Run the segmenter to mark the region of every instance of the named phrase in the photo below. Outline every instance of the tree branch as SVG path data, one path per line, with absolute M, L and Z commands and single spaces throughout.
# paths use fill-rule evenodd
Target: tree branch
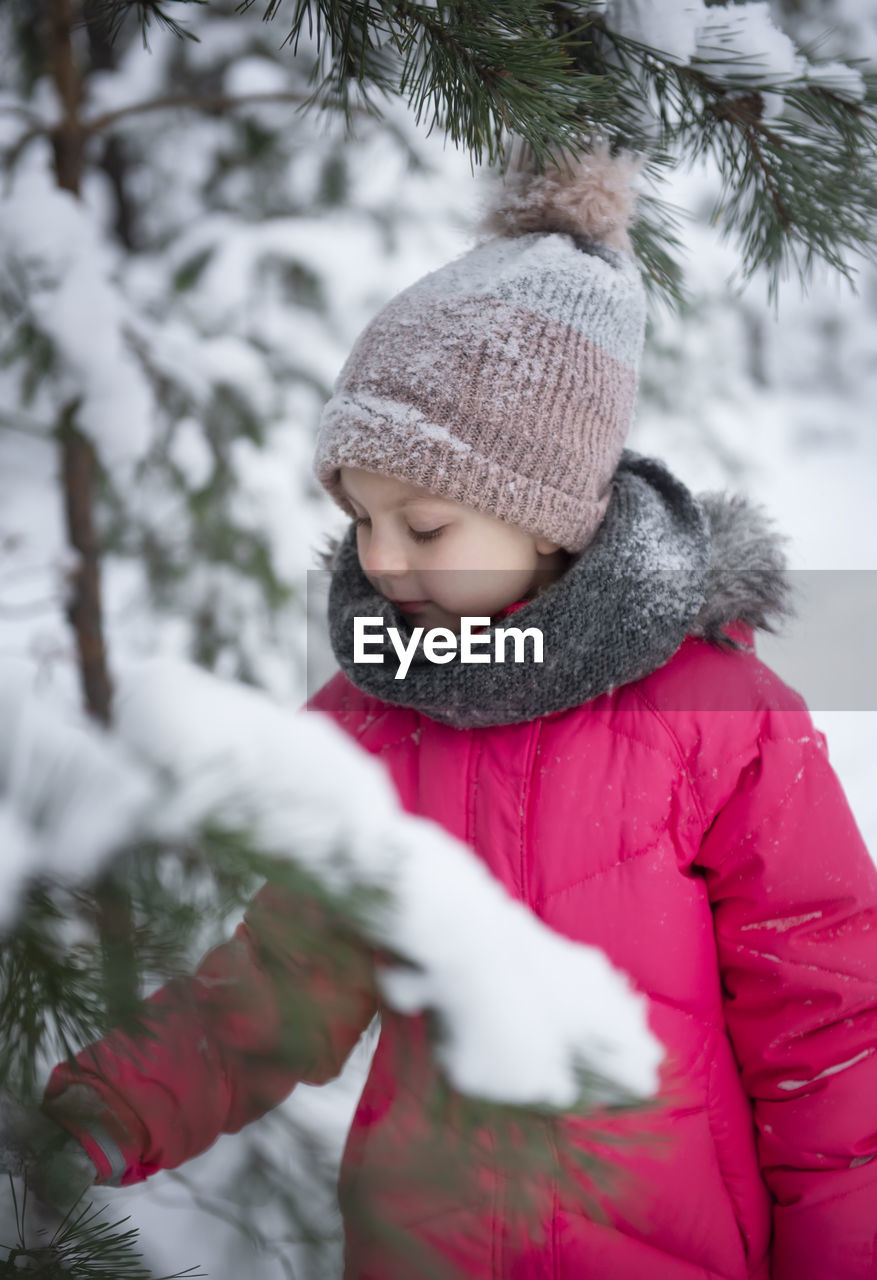
M 170 95 L 134 103 L 83 121 L 83 130 L 88 137 L 111 127 L 119 121 L 131 116 L 159 110 L 188 109 L 217 114 L 246 105 L 271 102 L 292 103 L 304 106 L 311 100 L 310 96 L 290 91 L 273 92 L 232 95 L 219 94 L 201 95 L 189 93 Z M 372 115 L 366 109 L 356 107 L 352 109 L 363 115 Z
M 72 39 L 75 17 L 70 0 L 50 0 L 49 17 L 48 69 L 55 86 L 62 108 L 62 119 L 50 132 L 54 153 L 56 173 L 59 187 L 78 196 L 82 169 L 82 131 L 79 114 L 81 102 L 81 83 L 74 57 Z
M 105 726 L 110 724 L 112 691 L 107 667 L 103 633 L 99 552 L 92 511 L 96 463 L 93 448 L 88 440 L 73 424 L 74 407 L 69 407 L 58 430 L 62 459 L 62 473 L 68 541 L 78 554 L 78 563 L 69 574 L 70 590 L 67 615 L 76 637 L 85 705 L 90 714 Z
M 35 111 L 25 105 L 20 103 L 0 102 L 0 113 L 17 115 L 28 121 L 35 122 L 41 122 L 41 116 Z
M 762 175 L 766 189 L 774 205 L 779 223 L 784 232 L 791 233 L 795 224 L 792 214 L 781 195 L 762 147 L 762 139 L 768 141 L 777 150 L 784 150 L 785 141 L 763 122 L 763 95 L 758 91 L 720 96 L 708 108 L 717 119 L 740 129 L 748 145 L 749 151 Z
M 182 93 L 136 102 L 103 114 L 77 121 L 81 145 L 87 139 L 108 129 L 130 117 L 162 110 L 193 110 L 211 114 L 218 114 L 252 104 L 277 102 L 307 106 L 312 100 L 312 96 L 290 91 L 235 95 Z M 35 125 L 26 131 L 6 150 L 3 167 L 12 168 L 27 145 L 39 137 L 48 137 L 55 148 L 66 145 L 68 122 L 65 117 L 59 123 Z M 347 108 L 355 114 L 374 119 L 374 114 L 366 108 L 357 105 Z
M 770 167 L 762 149 L 760 141 L 756 131 L 752 126 L 746 126 L 745 132 L 749 142 L 751 152 L 763 177 L 766 188 L 774 205 L 780 225 L 785 233 L 791 233 L 795 225 L 794 219 L 786 203 L 782 198 Z

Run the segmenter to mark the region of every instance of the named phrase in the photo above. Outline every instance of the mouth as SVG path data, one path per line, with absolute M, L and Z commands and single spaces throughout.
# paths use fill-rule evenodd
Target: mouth
M 414 600 L 406 601 L 392 599 L 391 602 L 403 613 L 420 611 L 430 603 L 428 600 Z

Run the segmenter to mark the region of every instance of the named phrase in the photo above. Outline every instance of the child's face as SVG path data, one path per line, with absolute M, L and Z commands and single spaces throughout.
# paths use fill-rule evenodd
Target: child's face
M 397 479 L 346 465 L 340 469 L 341 486 L 356 515 L 358 557 L 363 573 L 379 592 L 396 603 L 413 625 L 443 626 L 459 633 L 461 616 L 492 616 L 504 607 L 529 596 L 561 575 L 570 558 L 555 542 L 531 534 L 506 522 Z

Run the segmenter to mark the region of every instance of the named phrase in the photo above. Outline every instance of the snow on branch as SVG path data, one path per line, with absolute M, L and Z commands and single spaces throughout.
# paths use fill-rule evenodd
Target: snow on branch
M 127 332 L 130 322 L 129 309 L 114 279 L 113 256 L 88 209 L 68 192 L 58 189 L 48 171 L 35 166 L 18 179 L 4 203 L 0 225 L 0 298 L 13 324 L 27 324 L 43 335 L 53 350 L 47 379 L 59 418 L 66 406 L 76 405 L 77 426 L 93 443 L 102 462 L 109 467 L 130 465 L 144 454 L 152 440 L 154 399 L 145 374 L 131 348 Z
M 333 893 L 344 894 L 377 887 L 388 891 L 390 907 L 368 907 L 364 923 L 370 942 L 405 958 L 409 966 L 382 970 L 380 979 L 387 1002 L 403 1014 L 432 1010 L 444 1032 L 436 1053 L 454 1085 L 464 1092 L 521 1104 L 573 1105 L 582 1093 L 581 1071 L 598 1074 L 604 1083 L 591 1084 L 590 1100 L 610 1102 L 627 1094 L 645 1098 L 655 1093 L 662 1049 L 647 1027 L 646 998 L 635 992 L 599 949 L 576 944 L 550 930 L 494 880 L 473 852 L 431 822 L 402 812 L 385 768 L 359 748 L 324 714 L 284 711 L 255 690 L 225 683 L 195 667 L 157 659 L 120 680 L 117 707 L 118 729 L 129 748 L 176 778 L 175 793 L 160 815 L 164 834 L 174 838 L 196 829 L 207 819 L 251 832 L 261 851 L 294 860 Z
M 441 1031 L 436 1053 L 452 1084 L 466 1094 L 518 1104 L 570 1108 L 586 1096 L 590 1103 L 625 1101 L 654 1094 L 663 1050 L 647 1026 L 647 1001 L 598 949 L 574 943 L 549 929 L 523 905 L 513 900 L 471 851 L 432 822 L 402 812 L 384 765 L 361 750 L 324 713 L 286 711 L 252 688 L 228 683 L 185 663 L 162 659 L 139 664 L 118 675 L 115 729 L 110 733 L 82 723 L 64 723 L 11 674 L 0 685 L 4 723 L 10 726 L 0 760 L 0 822 L 4 837 L 2 902 L 11 903 L 30 876 L 41 871 L 87 880 L 110 851 L 140 838 L 191 841 L 206 824 L 246 832 L 260 854 L 295 862 L 331 894 L 364 903 L 357 922 L 371 944 L 401 960 L 378 971 L 386 1002 L 404 1015 L 429 1010 Z M 0 924 L 10 923 L 8 905 Z
M 470 849 L 427 820 L 403 813 L 384 766 L 361 750 L 323 713 L 283 711 L 258 691 L 223 681 L 185 663 L 155 659 L 123 672 L 118 681 L 117 732 L 122 742 L 117 759 L 138 759 L 148 773 L 165 778 L 165 795 L 142 792 L 140 814 L 125 808 L 128 773 L 115 785 L 105 773 L 105 758 L 93 759 L 96 782 L 110 802 L 103 826 L 110 835 L 110 813 L 132 817 L 132 831 L 172 840 L 191 838 L 207 821 L 249 833 L 260 852 L 296 862 L 335 896 L 364 890 L 366 940 L 406 962 L 378 974 L 389 1005 L 406 1014 L 430 1009 L 443 1032 L 436 1052 L 454 1087 L 476 1096 L 526 1105 L 573 1106 L 583 1095 L 583 1079 L 588 1075 L 589 1101 L 608 1102 L 654 1094 L 663 1050 L 648 1029 L 647 1002 L 597 949 L 563 939 L 507 894 Z M 85 814 L 68 813 L 82 824 L 78 844 L 106 845 Z
M 705 68 L 712 78 L 739 85 L 747 81 L 776 85 L 799 83 L 819 84 L 852 101 L 862 101 L 866 90 L 860 73 L 854 68 L 838 62 L 811 64 L 788 36 L 775 25 L 766 0 L 708 6 L 701 0 L 608 0 L 603 12 L 608 29 L 658 51 L 673 61 Z M 763 116 L 769 118 L 781 115 L 784 105 L 781 93 L 763 92 Z
M 107 860 L 138 830 L 157 793 L 153 778 L 117 741 L 82 713 L 64 714 L 53 701 L 27 692 L 33 674 L 27 663 L 7 660 L 0 664 L 0 801 L 0 931 L 12 925 L 22 892 L 30 880 L 45 874 L 73 883 L 92 880 Z

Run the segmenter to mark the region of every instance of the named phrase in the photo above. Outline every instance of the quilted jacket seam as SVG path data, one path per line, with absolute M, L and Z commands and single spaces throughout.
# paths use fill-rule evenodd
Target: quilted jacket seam
M 523 771 L 519 831 L 519 871 L 522 897 L 524 902 L 531 902 L 529 867 L 527 856 L 527 849 L 532 842 L 528 840 L 529 830 L 530 801 L 533 791 L 533 778 L 541 734 L 541 719 L 533 721 L 533 727 L 527 743 L 527 753 L 525 767 Z
M 819 1208 L 829 1204 L 835 1203 L 860 1193 L 861 1188 L 852 1188 L 835 1193 L 818 1201 Z M 793 1214 L 797 1211 L 805 1212 L 813 1206 L 808 1205 L 802 1207 L 799 1203 L 787 1205 L 781 1204 L 775 1204 L 774 1208 L 779 1210 L 784 1213 L 791 1213 Z
M 699 818 L 702 834 L 709 825 L 700 794 L 695 784 L 684 752 L 679 737 L 657 707 L 640 688 L 634 687 L 632 691 L 636 697 L 659 723 L 672 744 L 676 757 L 677 765 L 688 785 Z
M 756 758 L 759 752 L 761 739 L 758 739 L 745 748 L 735 753 L 722 757 L 722 762 L 723 766 L 728 766 L 736 761 L 745 759 L 750 761 Z M 707 770 L 700 770 L 693 775 L 692 782 L 700 781 L 707 776 Z
M 469 748 L 466 765 L 466 826 L 465 841 L 473 848 L 475 844 L 475 834 L 477 795 L 479 781 L 480 761 L 483 748 L 483 741 L 478 738 L 477 745 L 474 735 L 469 736 Z M 473 755 L 475 760 L 473 765 Z
M 715 1054 L 709 1056 L 707 1079 L 707 1092 L 705 1113 L 711 1140 L 716 1157 L 716 1161 L 721 1181 L 737 1227 L 747 1275 L 750 1274 L 750 1262 L 748 1243 L 743 1230 L 741 1214 L 738 1209 L 738 1204 L 724 1169 L 714 1128 L 712 1114 L 713 1079 L 715 1060 Z
M 739 759 L 746 759 L 747 763 L 752 763 L 761 757 L 764 744 L 798 746 L 803 742 L 801 738 L 788 735 L 775 735 L 768 732 L 759 732 L 748 747 L 730 756 L 723 758 L 723 764 L 727 765 Z M 699 771 L 694 777 L 693 781 L 698 781 L 706 776 L 706 771 Z M 744 772 L 742 767 L 736 781 L 739 782 L 739 776 Z M 791 787 L 784 794 L 784 798 L 790 793 Z
M 791 794 L 797 780 L 797 776 L 788 785 L 754 827 L 747 824 L 747 829 L 724 850 L 724 860 L 728 859 L 748 840 L 754 837 L 769 823 L 774 821 L 778 812 Z M 755 750 L 745 767 L 740 770 L 735 783 L 735 789 L 739 786 L 745 770 L 750 765 L 761 761 L 763 744 L 768 742 L 778 745 L 785 743 L 795 745 L 800 739 L 785 737 L 774 737 L 770 735 L 759 735 L 755 742 Z
M 650 999 L 662 1004 L 672 1009 L 681 1016 L 697 1023 L 718 1036 L 725 1037 L 727 1033 L 726 1024 L 715 1022 L 692 1010 L 682 1008 L 679 1004 L 660 993 L 646 989 Z
M 634 734 L 630 733 L 610 722 L 606 721 L 601 721 L 601 726 L 606 728 L 610 732 L 616 736 L 623 738 L 662 758 L 665 758 L 665 753 L 661 747 L 657 746 Z M 644 695 L 637 695 L 642 697 L 645 702 Z
M 636 859 L 658 848 L 664 840 L 665 832 L 660 832 L 657 838 L 609 866 L 600 868 L 585 876 L 579 878 L 574 881 L 540 895 L 534 900 L 534 905 L 540 907 L 552 899 L 571 891 L 589 882 L 631 863 Z

